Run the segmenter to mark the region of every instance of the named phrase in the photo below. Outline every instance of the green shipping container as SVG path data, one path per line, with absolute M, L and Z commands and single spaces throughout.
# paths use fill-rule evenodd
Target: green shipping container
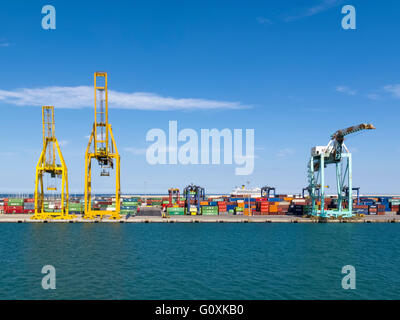
M 137 206 L 138 205 L 137 202 L 123 202 L 122 201 L 121 206 Z
M 24 201 L 24 199 L 16 198 L 9 198 L 8 201 L 9 202 L 23 203 Z
M 168 207 L 167 209 L 167 213 L 170 215 L 184 215 L 185 209 L 186 208 L 180 207 Z
M 216 206 L 203 206 L 202 205 L 201 210 L 202 215 L 218 215 L 218 207 Z
M 131 214 L 132 215 L 136 215 L 137 211 L 135 210 L 120 210 L 120 214 L 123 215 Z

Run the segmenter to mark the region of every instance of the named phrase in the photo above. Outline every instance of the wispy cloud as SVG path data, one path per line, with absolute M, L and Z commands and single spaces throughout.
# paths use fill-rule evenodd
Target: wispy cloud
M 275 155 L 278 157 L 285 157 L 290 156 L 294 154 L 295 154 L 295 150 L 294 150 L 290 148 L 286 148 L 279 150 L 277 154 Z
M 400 84 L 393 84 L 391 85 L 387 85 L 383 87 L 384 90 L 389 93 L 394 97 L 396 98 L 400 98 Z
M 9 157 L 13 157 L 17 155 L 15 152 L 10 152 L 6 151 L 4 152 L 0 152 L 0 156 Z
M 357 94 L 357 90 L 352 89 L 346 86 L 337 86 L 335 89 L 335 91 L 349 95 L 355 95 Z
M 371 100 L 380 100 L 382 98 L 381 95 L 380 95 L 376 93 L 368 93 L 370 94 L 366 94 L 365 97 Z
M 273 24 L 272 20 L 269 19 L 264 17 L 257 17 L 257 22 L 260 24 Z
M 287 22 L 297 20 L 303 18 L 312 16 L 325 11 L 339 5 L 339 4 L 343 2 L 343 0 L 320 0 L 316 5 L 309 7 L 305 9 L 300 13 L 299 14 L 287 17 L 284 20 Z
M 146 154 L 146 148 L 139 148 L 131 147 L 128 147 L 124 148 L 124 150 L 125 151 L 134 155 L 142 155 Z
M 11 45 L 10 42 L 3 38 L 0 38 L 0 47 L 9 47 Z
M 234 109 L 242 109 L 251 107 L 238 102 L 234 102 L 192 98 L 175 98 L 162 96 L 154 93 L 138 92 L 129 93 L 109 90 L 109 104 L 110 108 L 166 111 L 171 110 Z M 32 106 L 53 105 L 59 108 L 81 108 L 93 106 L 93 87 L 87 86 L 66 87 L 54 86 L 39 88 L 24 88 L 12 90 L 0 90 L 0 102 L 20 106 Z
M 58 142 L 60 147 L 64 147 L 68 145 L 69 143 L 69 141 L 65 140 L 59 140 Z

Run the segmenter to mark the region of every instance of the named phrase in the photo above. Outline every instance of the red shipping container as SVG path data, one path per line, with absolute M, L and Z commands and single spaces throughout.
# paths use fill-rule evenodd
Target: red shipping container
M 23 206 L 5 206 L 5 208 L 7 208 L 11 210 L 23 210 Z
M 9 206 L 6 210 L 5 208 L 5 212 L 6 214 L 10 214 L 23 213 L 23 210 L 21 206 L 21 209 L 10 209 L 10 208 Z
M 35 210 L 29 209 L 24 209 L 23 212 L 25 214 L 30 214 L 35 212 Z

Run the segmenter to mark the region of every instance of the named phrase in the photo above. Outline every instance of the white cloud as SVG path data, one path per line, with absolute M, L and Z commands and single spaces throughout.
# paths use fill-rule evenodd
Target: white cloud
M 69 144 L 69 141 L 65 140 L 62 140 L 58 141 L 58 143 L 60 147 L 65 146 Z
M 368 93 L 370 94 L 366 94 L 366 97 L 371 100 L 380 100 L 381 98 L 382 97 L 378 94 L 374 93 Z
M 0 38 L 0 47 L 9 47 L 11 44 L 4 38 Z
M 343 93 L 349 95 L 356 95 L 357 93 L 357 91 L 350 88 L 346 86 L 337 86 L 335 89 L 335 91 Z
M 10 152 L 4 151 L 6 152 L 0 152 L 0 156 L 9 157 L 13 157 L 17 155 L 15 152 Z
M 124 151 L 128 152 L 134 155 L 142 155 L 146 154 L 146 148 L 139 148 L 131 147 L 128 147 L 124 148 Z
M 152 93 L 138 92 L 128 93 L 109 90 L 109 107 L 123 109 L 154 110 L 164 111 L 173 110 L 188 110 L 231 109 L 238 109 L 249 108 L 249 106 L 244 105 L 239 102 L 233 102 L 202 99 L 165 97 Z M 50 86 L 52 87 L 34 88 L 24 88 L 12 90 L 0 90 L 0 102 L 20 106 L 32 106 L 53 105 L 59 108 L 68 108 L 72 109 L 76 108 L 93 107 L 93 87 L 85 86 L 68 87 Z
M 270 19 L 262 17 L 257 17 L 257 22 L 260 24 L 273 24 L 273 23 Z
M 344 0 L 322 0 L 316 5 L 308 8 L 301 13 L 297 15 L 288 17 L 284 20 L 287 22 L 300 19 L 303 18 L 312 16 L 325 11 L 340 4 Z
M 275 155 L 278 157 L 285 157 L 293 155 L 295 152 L 296 151 L 290 148 L 287 148 L 279 150 L 277 154 Z
M 394 97 L 399 98 L 400 98 L 400 84 L 394 84 L 392 85 L 385 85 L 383 89 L 387 92 L 393 95 Z

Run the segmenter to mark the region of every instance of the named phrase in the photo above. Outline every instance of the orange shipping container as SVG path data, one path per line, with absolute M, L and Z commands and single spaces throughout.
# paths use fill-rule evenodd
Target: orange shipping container
M 278 206 L 276 205 L 270 205 L 269 208 L 269 212 L 272 213 L 277 213 L 278 211 Z

